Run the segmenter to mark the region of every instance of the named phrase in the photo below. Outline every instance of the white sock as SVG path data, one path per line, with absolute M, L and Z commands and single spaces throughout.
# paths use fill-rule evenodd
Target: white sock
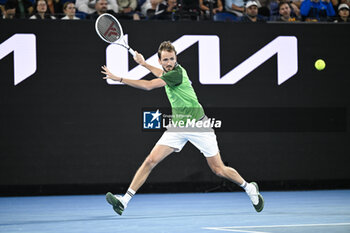
M 257 194 L 257 192 L 256 188 L 253 184 L 249 183 L 248 184 L 245 180 L 240 186 L 244 189 L 255 206 L 256 205 L 257 205 L 259 201 Z
M 240 186 L 249 194 L 251 194 L 251 193 L 256 191 L 256 190 L 255 186 L 251 184 L 246 182 L 245 180 Z
M 128 203 L 132 198 L 135 194 L 136 192 L 130 188 L 129 188 L 123 197 L 122 197 L 125 204 L 127 205 Z

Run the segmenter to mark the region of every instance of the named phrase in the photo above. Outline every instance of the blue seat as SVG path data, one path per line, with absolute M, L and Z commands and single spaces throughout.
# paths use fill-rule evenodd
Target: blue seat
M 221 12 L 214 15 L 214 21 L 238 21 L 238 17 L 233 14 L 226 12 Z
M 75 16 L 81 19 L 86 19 L 88 15 L 87 13 L 76 10 L 76 12 Z

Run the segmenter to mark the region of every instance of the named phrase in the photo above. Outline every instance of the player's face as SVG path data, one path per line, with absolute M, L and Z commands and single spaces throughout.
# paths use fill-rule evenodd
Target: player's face
M 160 63 L 164 70 L 169 71 L 173 70 L 177 61 L 176 55 L 174 51 L 170 52 L 163 50 L 161 53 L 161 58 L 159 59 L 159 63 Z

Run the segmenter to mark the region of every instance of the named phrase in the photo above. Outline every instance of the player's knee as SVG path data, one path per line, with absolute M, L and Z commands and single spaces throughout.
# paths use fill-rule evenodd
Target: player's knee
M 218 167 L 213 167 L 212 170 L 214 174 L 220 177 L 224 177 L 224 167 L 222 166 L 216 166 Z
M 151 169 L 155 167 L 158 163 L 159 162 L 155 160 L 150 156 L 148 156 L 144 162 L 145 166 L 149 167 Z

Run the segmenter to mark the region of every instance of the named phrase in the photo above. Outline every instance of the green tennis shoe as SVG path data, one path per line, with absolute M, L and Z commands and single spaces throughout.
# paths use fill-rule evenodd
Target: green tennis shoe
M 257 192 L 258 198 L 258 204 L 254 205 L 256 204 L 253 204 L 254 207 L 257 212 L 261 212 L 263 210 L 264 206 L 264 200 L 262 196 L 259 192 L 259 188 L 257 184 L 258 183 L 252 182 L 250 183 L 255 186 Z
M 109 204 L 113 206 L 113 209 L 117 214 L 122 215 L 123 212 L 126 207 L 125 203 L 124 205 L 121 199 L 121 196 L 116 196 L 109 192 L 106 195 L 106 199 Z

